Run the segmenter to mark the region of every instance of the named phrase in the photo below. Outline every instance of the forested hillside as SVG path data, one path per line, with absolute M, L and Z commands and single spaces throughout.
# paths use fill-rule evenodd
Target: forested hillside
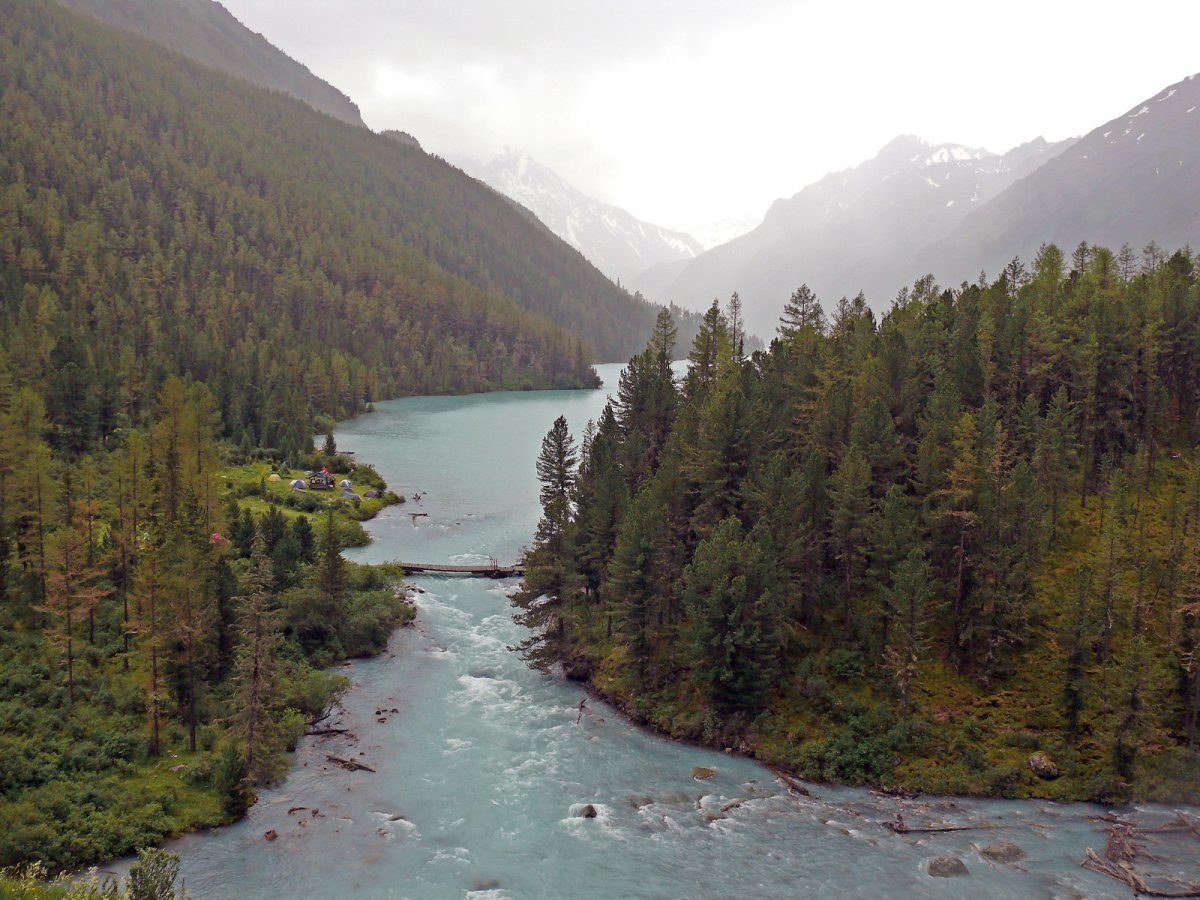
M 488 189 L 416 149 L 332 120 L 297 102 L 197 66 L 139 38 L 106 28 L 51 4 L 4 2 L 0 8 L 0 182 L 0 283 L 4 342 L 10 367 L 45 396 L 57 432 L 56 444 L 76 452 L 123 423 L 137 422 L 167 374 L 186 374 L 210 384 L 231 437 L 296 453 L 312 431 L 313 414 L 345 416 L 371 399 L 411 392 L 457 392 L 503 387 L 594 384 L 588 365 L 594 354 L 625 354 L 649 333 L 654 309 L 618 290 L 575 253 Z
M 650 330 L 654 310 L 617 290 L 574 253 L 484 187 L 420 150 L 343 123 L 47 2 L 0 1 L 0 815 L 0 867 L 39 859 L 53 869 L 89 864 L 242 814 L 258 786 L 286 771 L 285 750 L 333 704 L 346 682 L 322 670 L 338 658 L 376 653 L 412 611 L 398 594 L 401 572 L 345 564 L 341 547 L 365 537 L 357 523 L 394 500 L 370 468 L 338 456 L 332 436 L 321 454 L 310 452 L 315 422 L 351 415 L 373 399 L 399 394 L 595 384 L 585 332 L 610 351 Z M 290 489 L 289 479 L 325 464 L 356 489 L 320 496 Z M 572 335 L 547 318 L 572 319 Z
M 1015 259 L 996 282 L 945 291 L 923 278 L 878 321 L 860 298 L 841 301 L 828 321 L 807 287 L 792 294 L 771 349 L 744 359 L 736 322 L 712 307 L 681 383 L 671 379 L 673 333 L 664 316 L 647 350 L 629 362 L 616 397 L 576 448 L 562 419 L 548 433 L 538 463 L 544 509 L 523 592 L 515 598 L 521 620 L 538 629 L 522 649 L 534 666 L 560 662 L 642 720 L 674 735 L 747 751 L 810 778 L 900 786 L 934 792 L 1114 799 L 1134 796 L 1200 800 L 1200 458 L 1200 291 L 1191 252 L 1130 254 L 1082 245 L 1069 257 L 1044 245 L 1029 270 Z

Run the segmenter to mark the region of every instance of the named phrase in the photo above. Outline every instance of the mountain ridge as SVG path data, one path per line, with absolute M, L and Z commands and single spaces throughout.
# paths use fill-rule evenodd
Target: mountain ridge
M 933 144 L 911 135 L 899 135 L 864 163 L 827 175 L 788 198 L 776 199 L 757 228 L 688 262 L 669 284 L 659 283 L 649 295 L 695 309 L 738 290 L 743 303 L 749 330 L 768 337 L 773 333 L 783 302 L 804 281 L 825 299 L 862 290 L 875 302 L 892 293 L 902 282 L 884 274 L 898 268 L 923 243 L 922 236 L 952 228 L 973 204 L 986 202 L 1049 155 L 1060 152 L 1065 143 L 1050 144 L 1040 137 L 1000 154 L 952 143 Z M 862 279 L 862 248 L 886 248 L 880 274 L 870 279 Z
M 365 128 L 358 107 L 347 95 L 314 74 L 305 66 L 276 47 L 264 36 L 247 28 L 225 6 L 212 0 L 57 0 L 74 11 L 86 14 L 106 24 L 139 34 L 203 64 L 267 88 L 290 94 L 318 110 L 350 124 Z

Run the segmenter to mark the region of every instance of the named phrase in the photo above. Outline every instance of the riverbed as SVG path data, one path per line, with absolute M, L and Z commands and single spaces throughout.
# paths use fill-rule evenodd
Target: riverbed
M 633 726 L 606 706 L 562 678 L 530 671 L 510 649 L 524 634 L 511 620 L 511 580 L 425 577 L 414 579 L 417 623 L 395 634 L 385 655 L 341 668 L 353 684 L 337 724 L 351 734 L 304 739 L 288 780 L 269 791 L 239 824 L 175 841 L 188 891 L 196 898 L 417 898 L 1130 897 L 1129 889 L 1079 866 L 1088 847 L 1104 851 L 1103 807 L 1030 801 L 1012 802 L 941 798 L 904 801 L 859 789 L 811 785 L 806 797 L 751 760 L 667 741 Z M 563 413 L 577 436 L 614 389 L 619 366 L 600 366 L 601 391 L 534 392 L 398 399 L 338 428 L 338 446 L 375 465 L 394 490 L 410 498 L 367 524 L 374 543 L 346 554 L 363 562 L 513 563 L 533 532 L 539 513 L 533 458 L 554 418 Z M 1200 842 L 1190 857 L 1166 846 L 1162 871 L 1194 878 Z M 965 878 L 931 878 L 929 860 L 944 854 L 958 856 L 970 872 Z M 972 830 L 898 835 L 885 827 L 899 812 L 909 825 L 980 826 Z M 1017 844 L 1026 858 L 1011 864 L 988 861 L 978 849 L 999 840 Z M 1169 821 L 1175 810 L 1147 806 L 1131 813 L 1145 821 Z M 349 772 L 329 762 L 330 754 L 374 769 Z

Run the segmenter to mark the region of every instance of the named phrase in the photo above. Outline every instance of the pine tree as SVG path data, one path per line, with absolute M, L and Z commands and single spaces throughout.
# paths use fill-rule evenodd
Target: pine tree
M 153 758 L 161 753 L 160 732 L 163 689 L 159 664 L 167 632 L 166 611 L 163 606 L 164 576 L 161 549 L 150 539 L 142 549 L 141 562 L 137 568 L 134 589 L 138 607 L 141 611 L 140 619 L 135 625 L 138 640 L 136 646 L 148 654 L 147 710 L 149 714 L 151 730 L 149 752 Z
M 559 416 L 543 440 L 540 453 L 535 464 L 538 477 L 541 484 L 539 495 L 543 507 L 556 499 L 569 504 L 575 479 L 575 471 L 578 461 L 578 455 L 564 415 Z
M 54 641 L 62 646 L 65 655 L 66 681 L 69 699 L 72 703 L 76 700 L 75 657 L 75 629 L 80 622 L 89 618 L 100 601 L 107 593 L 107 588 L 102 582 L 103 573 L 100 567 L 88 561 L 88 547 L 86 533 L 74 523 L 66 523 L 53 535 L 49 550 L 49 568 L 45 609 L 52 614 Z
M 962 659 L 962 642 L 969 624 L 967 606 L 970 542 L 979 521 L 977 510 L 979 481 L 981 476 L 977 442 L 979 437 L 975 416 L 969 412 L 965 412 L 958 418 L 951 447 L 952 459 L 944 486 L 931 496 L 935 502 L 933 518 L 944 530 L 945 538 L 952 543 L 949 549 L 949 572 L 952 582 L 952 626 L 949 649 L 952 659 Z
M 239 641 L 233 675 L 234 711 L 231 721 L 231 730 L 243 743 L 247 776 L 253 785 L 272 782 L 286 767 L 282 744 L 274 715 L 279 699 L 276 653 L 280 642 L 279 625 L 272 587 L 272 570 L 262 536 L 254 538 L 250 567 L 243 580 L 244 595 L 234 598 L 238 605 L 237 618 Z
M 1094 587 L 1090 568 L 1084 564 L 1077 569 L 1074 601 L 1066 617 L 1062 644 L 1065 648 L 1063 698 L 1065 729 L 1069 740 L 1075 740 L 1080 731 L 1080 720 L 1086 706 L 1088 675 L 1091 645 L 1091 624 L 1090 601 Z
M 739 521 L 732 516 L 718 523 L 708 538 L 701 542 L 681 578 L 681 596 L 690 614 L 689 635 L 693 675 L 705 693 L 707 700 L 722 712 L 757 711 L 779 668 L 777 649 L 779 626 L 776 599 L 772 590 L 770 556 L 761 542 L 766 534 L 756 536 L 761 540 L 745 539 Z
M 887 589 L 889 605 L 896 612 L 896 626 L 891 632 L 885 647 L 886 667 L 900 693 L 902 717 L 907 718 L 910 712 L 912 690 L 918 678 L 920 664 L 928 652 L 930 623 L 934 612 L 932 606 L 935 595 L 935 588 L 930 578 L 928 565 L 919 549 L 913 549 L 894 568 L 891 574 L 891 587 Z
M 802 284 L 797 290 L 792 293 L 785 305 L 778 329 L 781 338 L 786 341 L 791 341 L 799 337 L 811 338 L 825 333 L 827 327 L 823 311 L 819 300 L 806 284 Z
M 170 561 L 166 583 L 174 642 L 172 665 L 176 681 L 175 691 L 187 724 L 189 751 L 195 752 L 199 720 L 200 694 L 205 689 L 207 671 L 217 657 L 218 610 L 213 581 L 215 569 L 215 551 L 207 530 L 206 516 L 195 494 L 189 490 L 182 499 L 168 547 Z
M 702 319 L 699 330 L 688 355 L 689 366 L 684 382 L 684 395 L 698 406 L 717 379 L 722 360 L 730 357 L 730 339 L 728 323 L 720 309 L 718 301 L 714 300 Z
M 839 564 L 840 574 L 839 594 L 842 608 L 841 626 L 843 635 L 849 640 L 854 623 L 857 601 L 863 591 L 863 579 L 867 571 L 871 522 L 870 469 L 865 455 L 853 445 L 830 478 L 829 491 L 832 503 L 831 524 L 831 542 L 834 555 Z
M 345 562 L 341 555 L 341 543 L 334 520 L 332 508 L 327 514 L 318 549 L 319 557 L 317 568 L 315 585 L 325 604 L 335 615 L 343 610 L 348 588 Z
M 1069 400 L 1065 388 L 1060 387 L 1052 398 L 1041 426 L 1035 454 L 1035 462 L 1040 486 L 1050 493 L 1051 528 L 1050 539 L 1052 545 L 1056 539 L 1058 520 L 1058 502 L 1060 494 L 1065 490 L 1078 460 L 1078 445 L 1076 440 Z

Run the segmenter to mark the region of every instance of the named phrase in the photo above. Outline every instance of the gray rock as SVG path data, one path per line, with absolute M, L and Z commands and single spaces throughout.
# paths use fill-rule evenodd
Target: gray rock
M 928 868 L 929 875 L 933 877 L 957 877 L 970 875 L 965 863 L 956 857 L 945 855 L 936 857 L 930 861 Z
M 1049 755 L 1043 752 L 1037 752 L 1030 757 L 1028 763 L 1031 770 L 1035 776 L 1047 780 L 1053 780 L 1060 776 L 1059 769 Z
M 987 859 L 998 862 L 1011 863 L 1024 859 L 1026 855 L 1022 848 L 1010 842 L 998 842 L 984 846 L 980 850 L 980 854 Z

